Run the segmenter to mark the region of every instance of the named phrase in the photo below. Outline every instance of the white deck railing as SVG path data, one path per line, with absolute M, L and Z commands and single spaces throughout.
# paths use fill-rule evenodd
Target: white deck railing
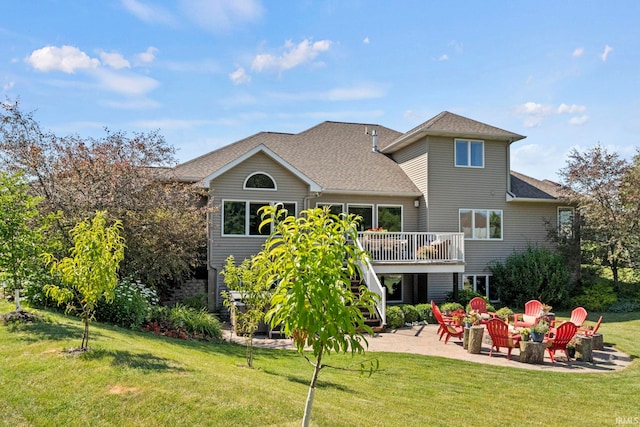
M 453 263 L 464 262 L 464 233 L 458 233 L 384 232 L 359 232 L 359 242 L 363 249 L 369 252 L 372 263 Z

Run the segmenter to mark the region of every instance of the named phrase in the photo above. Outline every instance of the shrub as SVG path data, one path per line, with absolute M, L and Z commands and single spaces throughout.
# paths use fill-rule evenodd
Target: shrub
M 191 297 L 185 298 L 180 302 L 185 306 L 190 307 L 196 310 L 202 310 L 208 308 L 207 299 L 207 295 L 201 292 Z
M 465 308 L 473 298 L 478 297 L 485 297 L 477 292 L 467 288 L 458 290 L 458 296 L 457 300 L 454 300 L 454 293 L 452 292 L 447 293 L 446 302 L 456 302 L 460 303 Z
M 140 327 L 146 319 L 150 306 L 158 304 L 158 298 L 155 291 L 141 283 L 125 279 L 118 283 L 115 289 L 115 296 L 113 301 L 109 304 L 104 300 L 100 300 L 96 306 L 95 314 L 96 320 L 110 323 L 115 325 L 132 329 Z
M 442 313 L 443 311 L 449 310 L 453 311 L 459 309 L 463 309 L 464 311 L 464 307 L 462 304 L 455 302 L 446 302 L 439 307 Z
M 623 299 L 625 300 L 620 300 L 609 307 L 608 310 L 610 312 L 620 313 L 640 311 L 640 301 L 631 299 Z
M 511 316 L 514 314 L 513 310 L 508 307 L 502 307 L 496 311 L 496 315 L 500 318 L 504 320 L 506 320 Z
M 170 310 L 169 318 L 177 328 L 181 329 L 191 336 L 200 339 L 221 339 L 222 333 L 219 320 L 214 316 L 203 309 L 198 310 L 179 304 L 178 304 Z
M 419 313 L 415 306 L 406 304 L 401 306 L 401 309 L 403 313 L 404 317 L 404 322 L 410 324 L 411 324 L 418 321 L 419 319 Z
M 405 323 L 404 314 L 401 308 L 397 306 L 386 306 L 386 319 L 387 327 L 391 329 L 397 329 L 404 326 Z
M 571 302 L 573 306 L 581 306 L 590 311 L 605 311 L 617 302 L 617 297 L 612 284 L 611 284 L 606 280 L 600 280 L 593 284 L 583 287 L 583 293 L 574 297 Z
M 506 258 L 504 263 L 495 263 L 489 267 L 493 275 L 493 283 L 501 302 L 507 305 L 522 307 L 528 300 L 537 299 L 558 307 L 566 303 L 571 289 L 570 274 L 561 255 L 541 247 L 530 246 L 522 252 L 514 252 Z
M 418 312 L 418 320 L 420 321 L 424 321 L 429 323 L 433 323 L 435 322 L 435 318 L 433 316 L 432 309 L 430 304 L 419 304 L 415 306 L 415 307 Z

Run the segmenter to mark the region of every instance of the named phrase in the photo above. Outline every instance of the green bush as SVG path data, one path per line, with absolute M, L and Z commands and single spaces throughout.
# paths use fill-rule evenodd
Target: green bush
M 493 275 L 493 284 L 502 303 L 510 306 L 523 307 L 528 300 L 537 299 L 547 304 L 560 307 L 567 302 L 571 289 L 570 274 L 562 256 L 545 248 L 530 246 L 522 252 L 514 252 L 506 258 L 504 263 L 495 263 L 489 267 Z
M 456 301 L 454 298 L 454 293 L 452 292 L 447 293 L 446 302 L 455 302 L 459 303 L 464 307 L 468 306 L 469 302 L 476 297 L 485 297 L 477 292 L 467 288 L 458 290 L 458 297 Z
M 150 306 L 158 304 L 158 298 L 155 291 L 141 283 L 125 279 L 118 283 L 115 290 L 115 295 L 114 299 L 111 303 L 107 303 L 104 299 L 100 300 L 96 306 L 95 315 L 96 320 L 109 323 L 126 328 L 133 329 L 140 327 L 146 319 Z
M 464 306 L 462 304 L 455 302 L 447 302 L 445 303 L 444 303 L 439 307 L 442 313 L 443 311 L 449 310 L 453 311 L 461 308 L 462 309 L 464 310 Z
M 418 320 L 420 321 L 424 321 L 428 323 L 433 323 L 435 322 L 435 318 L 433 316 L 432 309 L 430 304 L 419 304 L 415 306 L 415 307 L 418 312 Z
M 182 329 L 191 336 L 202 339 L 222 339 L 222 332 L 220 322 L 216 317 L 205 310 L 198 310 L 179 304 L 178 304 L 170 310 L 169 318 L 177 328 Z
M 583 293 L 572 298 L 571 302 L 573 307 L 580 306 L 584 307 L 588 311 L 594 311 L 599 312 L 606 311 L 617 302 L 617 297 L 612 285 L 606 280 L 600 280 L 593 284 L 583 287 Z
M 608 312 L 622 313 L 626 313 L 631 312 L 640 311 L 640 301 L 633 299 L 624 299 L 620 300 L 608 308 Z
M 207 299 L 207 295 L 201 292 L 191 297 L 185 298 L 180 303 L 186 306 L 190 307 L 196 310 L 202 310 L 208 308 Z
M 386 319 L 387 327 L 391 329 L 397 329 L 404 326 L 405 322 L 403 310 L 398 306 L 386 306 Z
M 513 310 L 508 307 L 502 307 L 496 311 L 496 315 L 500 318 L 504 320 L 507 320 L 510 315 L 511 317 L 514 313 Z
M 404 322 L 407 323 L 413 323 L 418 321 L 419 319 L 419 313 L 415 306 L 407 304 L 401 306 L 401 309 L 403 313 L 404 317 Z

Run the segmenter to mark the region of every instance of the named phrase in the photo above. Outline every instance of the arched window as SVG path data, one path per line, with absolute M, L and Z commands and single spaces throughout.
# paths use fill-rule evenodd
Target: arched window
M 274 190 L 277 189 L 275 181 L 271 176 L 263 172 L 256 172 L 249 176 L 245 181 L 244 185 L 244 189 Z

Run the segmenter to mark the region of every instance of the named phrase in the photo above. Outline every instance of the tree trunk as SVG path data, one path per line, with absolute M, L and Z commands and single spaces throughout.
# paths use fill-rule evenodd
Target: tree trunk
M 20 298 L 20 291 L 19 289 L 15 289 L 15 301 L 16 311 L 20 312 L 21 311 Z
M 480 354 L 483 338 L 484 330 L 484 326 L 472 326 L 469 330 L 469 336 L 467 348 L 467 352 L 474 354 Z
M 81 347 L 82 350 L 87 350 L 88 348 L 89 332 L 89 314 L 85 309 L 83 312 L 83 322 L 84 328 Z
M 305 407 L 302 425 L 304 427 L 308 427 L 310 423 L 312 407 L 315 393 L 315 387 L 316 383 L 321 367 L 321 363 L 323 352 L 323 348 L 321 348 L 319 354 L 317 358 L 311 383 L 310 384 L 308 395 Z

